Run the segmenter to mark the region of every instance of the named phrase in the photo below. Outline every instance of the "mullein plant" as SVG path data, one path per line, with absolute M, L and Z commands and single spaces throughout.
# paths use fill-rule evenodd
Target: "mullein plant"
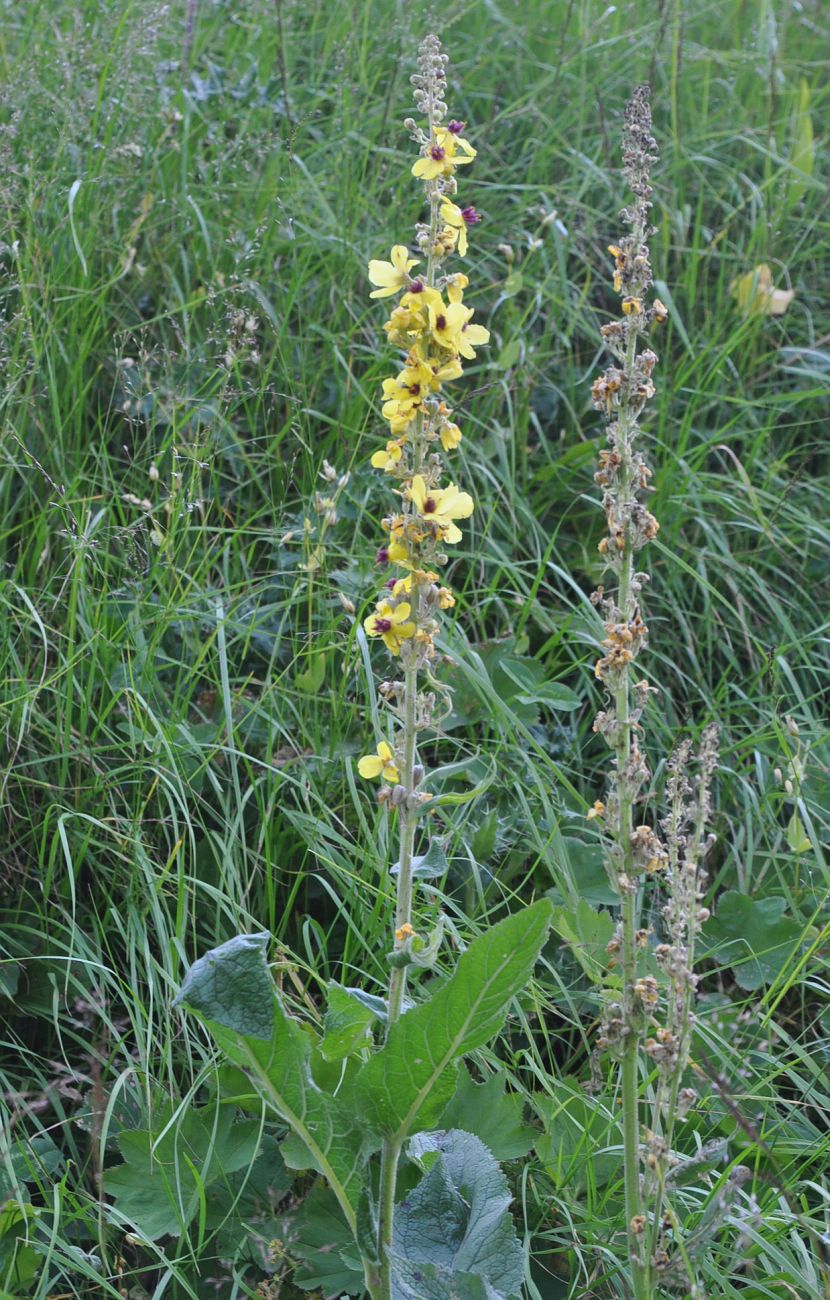
M 701 866 L 714 838 L 706 834 L 712 778 L 717 764 L 717 728 L 706 728 L 694 765 L 690 743 L 683 741 L 668 764 L 668 812 L 657 831 L 642 818 L 651 776 L 642 743 L 642 720 L 647 700 L 658 690 L 636 672 L 636 661 L 648 642 L 641 597 L 650 576 L 637 567 L 638 554 L 657 534 L 659 524 L 646 505 L 651 473 L 640 448 L 640 419 L 655 390 L 652 377 L 658 358 L 649 344 L 650 332 L 668 318 L 660 299 L 648 299 L 652 278 L 649 249 L 651 195 L 650 172 L 657 158 L 647 86 L 639 86 L 625 109 L 622 168 L 634 200 L 620 215 L 628 232 L 608 248 L 614 260 L 613 288 L 621 298 L 621 314 L 600 330 L 613 361 L 592 386 L 593 405 L 605 416 L 607 445 L 600 453 L 595 481 L 602 489 L 607 528 L 598 548 L 612 582 L 600 584 L 590 599 L 602 611 L 605 636 L 594 672 L 607 693 L 607 706 L 595 717 L 594 728 L 613 753 L 607 793 L 587 814 L 601 824 L 608 876 L 620 899 L 620 921 L 608 948 L 609 980 L 598 1047 L 613 1054 L 618 1063 L 622 1104 L 625 1211 L 633 1296 L 641 1300 L 678 1283 L 697 1296 L 693 1264 L 683 1242 L 672 1203 L 672 1184 L 682 1160 L 673 1147 L 677 1121 L 694 1105 L 694 1089 L 682 1086 L 689 1066 L 696 983 L 693 968 L 697 930 L 709 915 L 701 901 L 706 878 Z M 664 935 L 655 945 L 652 927 L 642 923 L 648 889 L 662 887 L 667 897 L 662 909 Z M 641 1073 L 654 1076 L 650 1096 L 641 1096 Z
M 470 941 L 453 964 L 442 948 L 440 927 L 428 938 L 418 934 L 414 886 L 436 866 L 428 851 L 417 861 L 419 816 L 441 792 L 429 792 L 418 737 L 439 725 L 440 683 L 433 674 L 440 615 L 455 599 L 440 575 L 474 508 L 471 496 L 445 475 L 441 459 L 462 441 L 443 390 L 489 336 L 462 300 L 468 277 L 449 266 L 451 256 L 467 254 L 469 231 L 480 221 L 474 207 L 457 202 L 458 172 L 476 157 L 461 122 L 446 117 L 446 59 L 434 35 L 422 43 L 413 88 L 424 125 L 405 121 L 419 152 L 410 172 L 424 186 L 427 216 L 416 228 L 414 248 L 395 244 L 390 259 L 369 262 L 373 298 L 396 299 L 385 328 L 389 343 L 402 351 L 401 368 L 382 383 L 387 437 L 371 458 L 393 493 L 377 558 L 384 578 L 375 609 L 364 621 L 365 635 L 383 644 L 398 672 L 380 685 L 390 728 L 357 763 L 363 778 L 378 780 L 382 815 L 398 819 L 399 854 L 388 878 L 396 883 L 385 996 L 329 982 L 326 1009 L 310 1017 L 308 992 L 294 1003 L 273 981 L 267 958 L 269 934 L 239 935 L 197 960 L 185 977 L 177 1000 L 201 1016 L 233 1070 L 222 1075 L 233 1100 L 249 1109 L 258 1102 L 286 1134 L 282 1150 L 290 1167 L 311 1171 L 327 1190 L 315 1186 L 309 1221 L 323 1213 L 341 1226 L 328 1234 L 323 1270 L 318 1250 L 302 1255 L 302 1233 L 284 1245 L 300 1264 L 293 1280 L 311 1287 L 327 1279 L 340 1293 L 367 1294 L 374 1300 L 444 1300 L 451 1295 L 513 1300 L 521 1294 L 525 1257 L 513 1226 L 507 1182 L 476 1130 L 486 1128 L 491 1102 L 472 1100 L 463 1058 L 495 1036 L 529 977 L 549 929 L 552 908 L 546 898 L 508 916 Z M 465 1082 L 465 1131 L 441 1119 Z M 408 975 L 414 968 L 423 977 L 407 991 Z M 406 1195 L 399 1195 L 404 1162 Z
M 398 866 L 393 963 L 389 991 L 389 1024 L 401 1016 L 409 957 L 422 945 L 412 926 L 412 866 L 418 817 L 431 796 L 419 789 L 426 774 L 418 752 L 418 734 L 434 726 L 436 692 L 421 689 L 421 676 L 430 677 L 440 613 L 455 606 L 455 598 L 439 574 L 448 561 L 448 548 L 457 546 L 464 536 L 457 522 L 473 515 L 473 498 L 446 477 L 441 456 L 458 448 L 463 436 L 444 395 L 445 384 L 462 376 L 462 359 L 475 360 L 475 348 L 489 342 L 489 330 L 472 320 L 474 310 L 463 303 L 468 276 L 449 265 L 452 254 L 467 256 L 469 230 L 481 220 L 473 205 L 459 206 L 457 169 L 471 163 L 477 153 L 464 136 L 465 123 L 451 118 L 445 125 L 446 59 L 435 36 L 428 36 L 420 49 L 419 72 L 413 76 L 416 104 L 426 120 L 425 129 L 409 118 L 404 122 L 420 152 L 410 171 L 423 184 L 427 219 L 416 226 L 417 259 L 403 244 L 392 247 L 390 261 L 369 261 L 370 298 L 396 300 L 384 327 L 389 342 L 402 351 L 402 367 L 382 383 L 382 413 L 389 426 L 387 442 L 371 456 L 371 464 L 385 475 L 395 495 L 394 507 L 382 523 L 387 534 L 375 557 L 386 576 L 375 609 L 363 622 L 367 636 L 381 640 L 401 672 L 400 678 L 382 682 L 381 695 L 392 722 L 393 738 L 380 740 L 374 753 L 361 757 L 357 769 L 365 779 L 381 778 L 379 801 L 397 810 L 400 852 Z

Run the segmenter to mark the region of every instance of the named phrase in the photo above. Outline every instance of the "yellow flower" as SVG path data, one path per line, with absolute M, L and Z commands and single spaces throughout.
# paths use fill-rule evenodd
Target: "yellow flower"
M 409 550 L 405 542 L 398 538 L 392 537 L 387 549 L 388 561 L 401 567 L 409 568 L 413 567 L 409 557 Z
M 451 303 L 460 303 L 463 298 L 463 290 L 469 285 L 469 278 L 464 274 L 459 272 L 454 274 L 448 281 L 447 290 L 448 297 Z
M 469 517 L 473 513 L 474 503 L 469 494 L 461 491 L 452 483 L 445 489 L 436 489 L 428 490 L 424 478 L 420 475 L 415 475 L 408 490 L 408 495 L 421 516 L 438 526 L 443 541 L 449 544 L 457 544 L 462 538 L 462 533 L 453 520 Z
M 447 307 L 439 297 L 439 303 L 429 303 L 429 317 L 430 327 L 433 339 L 442 346 L 454 352 L 458 350 L 457 342 L 458 336 L 472 312 L 459 303 L 452 303 Z
M 454 596 L 449 588 L 443 586 L 439 588 L 439 608 L 443 610 L 449 609 L 454 607 L 456 602 Z
M 431 387 L 433 391 L 438 391 L 441 382 L 461 377 L 463 370 L 460 360 L 455 356 L 444 360 L 433 360 L 430 369 L 432 377 Z
M 405 439 L 389 440 L 384 448 L 377 451 L 371 456 L 371 463 L 373 467 L 390 471 L 402 458 L 402 445 Z
M 425 180 L 432 180 L 441 175 L 451 176 L 456 166 L 471 163 L 477 152 L 467 141 L 446 128 L 439 127 L 435 129 L 433 141 L 426 147 L 425 154 L 414 163 L 411 169 L 413 176 Z
M 400 653 L 401 645 L 403 641 L 414 636 L 416 629 L 415 623 L 409 620 L 411 608 L 409 603 L 404 602 L 395 607 L 383 600 L 377 607 L 375 612 L 364 620 L 364 629 L 370 637 L 381 637 L 388 650 L 394 655 Z
M 399 770 L 393 761 L 393 751 L 387 742 L 381 741 L 376 748 L 376 754 L 361 757 L 358 763 L 358 770 L 361 776 L 367 779 L 372 779 L 380 775 L 388 784 L 397 784 L 400 780 Z
M 447 421 L 440 427 L 440 440 L 444 451 L 448 452 L 458 447 L 462 439 L 462 433 L 458 425 L 451 421 Z
M 408 254 L 408 249 L 402 245 L 395 245 L 391 252 L 391 262 L 380 260 L 371 260 L 368 265 L 370 283 L 380 286 L 368 295 L 373 299 L 391 296 L 407 286 L 410 278 L 408 272 L 417 263 L 417 259 L 411 259 Z
M 473 309 L 462 308 L 467 314 L 467 318 L 460 331 L 457 338 L 457 349 L 465 359 L 475 359 L 475 353 L 474 348 L 486 344 L 491 336 L 489 330 L 480 325 L 470 323 L 473 313 Z
M 402 297 L 399 305 L 414 313 L 419 313 L 432 301 L 440 301 L 440 294 L 438 290 L 425 284 L 419 279 L 412 282 L 409 289 Z
M 397 376 L 383 381 L 382 389 L 385 400 L 382 407 L 383 416 L 390 421 L 393 433 L 402 433 L 414 418 L 422 403 L 423 396 L 435 386 L 433 370 L 418 358 L 414 358 L 415 364 L 406 366 Z
M 458 253 L 463 258 L 466 254 L 468 245 L 467 232 L 467 224 L 462 213 L 462 209 L 452 202 L 448 197 L 444 196 L 442 200 L 441 217 L 445 223 L 456 231 Z

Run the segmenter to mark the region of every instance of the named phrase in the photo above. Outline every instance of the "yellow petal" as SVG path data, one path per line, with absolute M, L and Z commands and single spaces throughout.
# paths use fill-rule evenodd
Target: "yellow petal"
M 377 753 L 380 759 L 387 763 L 392 758 L 393 752 L 387 741 L 380 741 L 377 746 Z
M 383 767 L 383 761 L 376 755 L 368 755 L 360 758 L 358 765 L 359 774 L 366 779 L 371 779 L 379 775 Z
M 427 497 L 427 493 L 425 481 L 421 475 L 415 475 L 412 480 L 409 489 L 409 497 L 415 505 L 419 512 L 423 512 L 423 508 Z

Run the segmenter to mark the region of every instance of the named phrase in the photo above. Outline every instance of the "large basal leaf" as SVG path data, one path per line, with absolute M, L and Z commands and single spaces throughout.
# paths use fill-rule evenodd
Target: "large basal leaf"
M 735 891 L 727 891 L 718 900 L 716 914 L 703 927 L 701 950 L 720 966 L 731 966 L 736 982 L 743 990 L 752 991 L 774 981 L 799 948 L 805 931 L 799 922 L 785 916 L 786 900 L 781 897 L 769 897 L 756 900 Z
M 451 1273 L 434 1265 L 421 1265 L 402 1261 L 393 1283 L 393 1300 L 510 1300 L 503 1292 L 495 1290 L 481 1275 Z
M 412 1284 L 428 1276 L 444 1283 L 443 1297 L 451 1294 L 454 1285 L 461 1295 L 487 1295 L 482 1283 L 509 1298 L 520 1294 L 523 1275 L 523 1255 L 509 1211 L 511 1197 L 506 1180 L 492 1154 L 476 1136 L 458 1129 L 419 1135 L 409 1144 L 409 1156 L 430 1169 L 422 1180 L 397 1206 L 391 1255 L 393 1267 L 393 1295 L 396 1300 L 409 1300 Z
M 387 1134 L 404 1138 L 414 1127 L 434 1124 L 455 1089 L 455 1071 L 449 1067 L 463 1055 L 487 1042 L 502 1027 L 510 1002 L 527 983 L 549 929 L 552 907 L 546 899 L 498 923 L 475 940 L 460 958 L 454 974 L 430 999 L 406 1012 L 392 1028 L 385 1044 L 363 1067 L 356 1087 L 369 1124 Z
M 311 1071 L 311 1055 L 321 1041 L 312 1027 L 287 1014 L 265 966 L 265 936 L 253 935 L 230 941 L 202 957 L 187 975 L 178 998 L 204 1017 L 217 1043 L 231 1063 L 243 1069 L 259 1095 L 291 1128 L 294 1140 L 282 1150 L 287 1161 L 295 1167 L 313 1168 L 326 1176 L 352 1229 L 368 1152 L 365 1129 L 351 1100 L 351 1081 L 346 1078 L 335 1099 L 316 1084 Z M 250 989 L 256 990 L 259 1003 L 254 1006 Z M 262 1035 L 268 1021 L 267 1041 Z
M 160 1112 L 156 1130 L 123 1130 L 117 1141 L 125 1163 L 105 1171 L 105 1191 L 116 1198 L 117 1210 L 145 1239 L 154 1240 L 164 1235 L 181 1236 L 200 1208 L 205 1191 L 214 1183 L 230 1191 L 230 1176 L 254 1162 L 259 1144 L 262 1125 L 252 1120 L 234 1124 L 231 1108 L 209 1106 L 198 1109 L 185 1110 L 171 1122 L 171 1113 L 168 1107 Z

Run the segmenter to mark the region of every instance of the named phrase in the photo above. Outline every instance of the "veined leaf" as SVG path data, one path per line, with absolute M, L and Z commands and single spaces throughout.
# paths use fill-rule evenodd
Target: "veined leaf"
M 410 1300 L 412 1283 L 428 1269 L 428 1276 L 444 1283 L 440 1296 L 487 1296 L 487 1288 L 510 1298 L 520 1293 L 523 1275 L 523 1255 L 509 1211 L 511 1197 L 506 1180 L 492 1154 L 478 1138 L 459 1129 L 418 1135 L 409 1146 L 409 1157 L 424 1165 L 424 1157 L 433 1159 L 423 1180 L 396 1208 L 391 1256 L 393 1267 L 393 1295 L 396 1300 Z M 424 1289 L 416 1293 L 419 1299 L 432 1292 Z
M 417 1124 L 427 1126 L 436 1121 L 455 1089 L 454 1063 L 467 1052 L 483 1045 L 502 1027 L 510 1001 L 527 983 L 549 928 L 552 908 L 546 898 L 495 925 L 474 941 L 460 959 L 453 975 L 429 1000 L 406 1012 L 390 1031 L 386 1043 L 361 1070 L 356 1086 L 367 1122 L 384 1133 L 403 1139 Z
M 351 1081 L 345 1080 L 335 1100 L 315 1083 L 311 1071 L 311 1054 L 321 1041 L 315 1030 L 286 1012 L 270 978 L 265 961 L 265 935 L 240 936 L 205 955 L 190 969 L 176 1001 L 184 1002 L 201 1015 L 229 1061 L 243 1069 L 261 1097 L 290 1127 L 296 1140 L 282 1152 L 297 1167 L 317 1169 L 328 1181 L 352 1230 L 368 1152 L 365 1133 L 351 1099 Z M 267 1019 L 270 1023 L 267 1042 L 262 1032 Z

